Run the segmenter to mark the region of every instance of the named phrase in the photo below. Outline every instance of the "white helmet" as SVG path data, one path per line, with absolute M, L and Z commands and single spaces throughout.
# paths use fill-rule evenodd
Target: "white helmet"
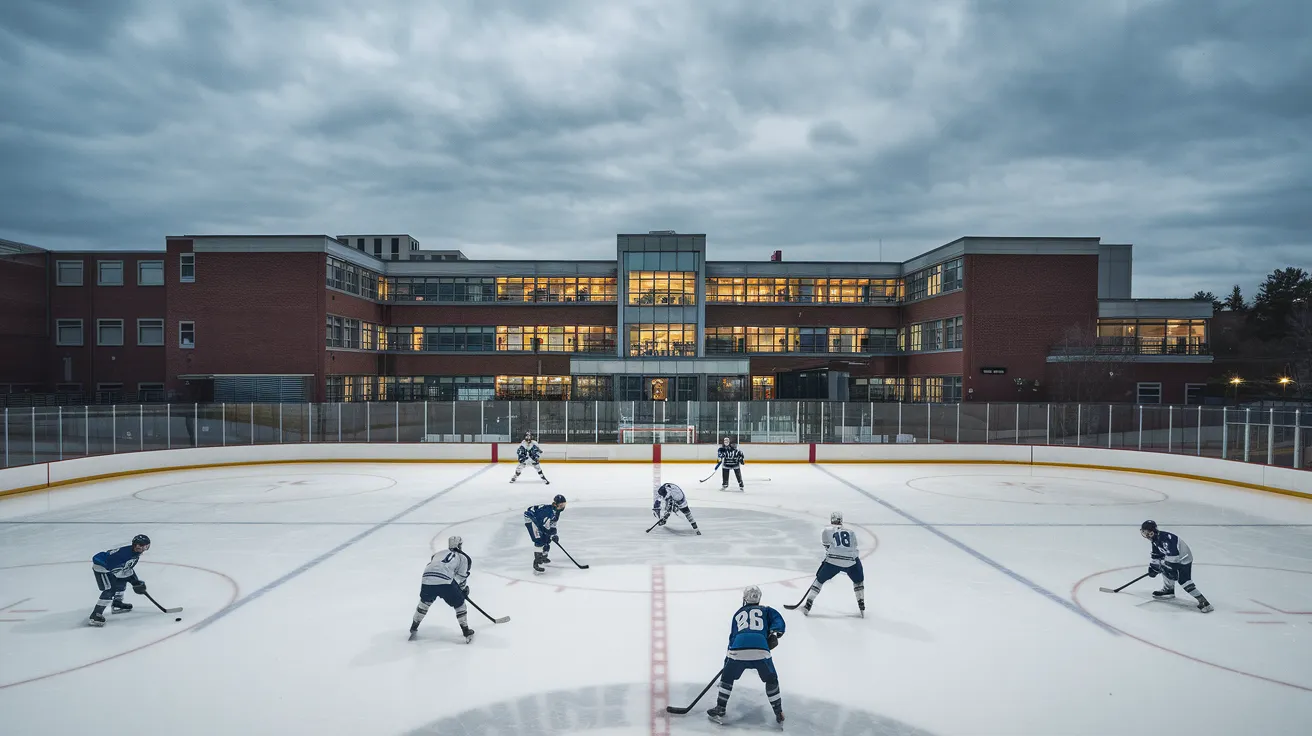
M 743 604 L 756 605 L 760 603 L 762 597 L 762 593 L 759 587 L 753 585 L 744 589 L 743 594 Z
M 722 441 L 722 445 L 723 445 L 727 446 L 732 444 L 731 441 L 730 437 L 725 436 Z
M 457 550 L 461 548 L 463 541 L 461 537 L 457 535 L 458 536 L 451 536 L 448 541 L 448 549 L 453 550 Z
M 830 516 L 830 520 L 831 524 L 837 525 L 841 525 L 843 522 L 843 515 L 841 511 L 833 511 Z

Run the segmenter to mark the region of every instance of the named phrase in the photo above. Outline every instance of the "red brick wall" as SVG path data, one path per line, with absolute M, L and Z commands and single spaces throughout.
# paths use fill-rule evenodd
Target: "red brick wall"
M 1016 398 L 1015 378 L 1039 379 L 1045 375 L 1047 354 L 1068 327 L 1079 326 L 1091 331 L 1097 319 L 1098 256 L 969 255 L 965 257 L 965 339 L 963 395 L 967 401 L 1003 401 Z M 981 375 L 981 367 L 1006 367 L 1006 375 Z M 1044 398 L 1042 390 L 1036 398 Z
M 165 383 L 165 346 L 139 346 L 137 319 L 165 319 L 165 345 L 169 342 L 167 323 L 166 288 L 162 286 L 137 286 L 137 262 L 163 260 L 163 253 L 127 253 L 107 252 L 60 252 L 51 255 L 52 267 L 48 275 L 50 287 L 50 349 L 47 373 L 50 384 L 65 382 L 64 359 L 71 360 L 71 382 L 81 383 L 84 391 L 93 392 L 103 383 L 121 383 L 126 394 L 134 395 L 140 382 Z M 81 319 L 83 323 L 83 347 L 57 347 L 54 326 L 57 319 Z M 97 323 L 98 319 L 121 319 L 123 323 L 123 345 L 119 347 L 97 346 Z M 83 286 L 56 286 L 57 270 L 53 266 L 55 261 L 83 260 Z M 124 261 L 123 286 L 98 286 L 98 261 Z
M 750 371 L 752 375 L 769 375 L 779 372 L 806 370 L 815 370 L 826 367 L 836 371 L 844 371 L 855 377 L 900 375 L 905 358 L 890 356 L 839 358 L 832 360 L 822 357 L 780 356 L 750 356 Z
M 1138 362 L 1106 363 L 1108 368 L 1117 374 L 1116 379 L 1107 382 L 1104 394 L 1097 401 L 1137 403 L 1137 383 L 1161 383 L 1162 403 L 1181 405 L 1186 401 L 1185 385 L 1189 383 L 1206 384 L 1209 379 L 1221 373 L 1215 364 Z M 1056 364 L 1049 363 L 1046 377 L 1051 386 L 1057 379 Z
M 325 255 L 320 253 L 196 253 L 196 283 L 179 283 L 179 253 L 191 251 L 191 240 L 171 240 L 168 244 L 166 279 L 168 286 L 167 371 L 170 388 L 182 390 L 179 374 L 315 374 L 317 400 L 323 400 L 323 379 L 325 359 Z M 196 322 L 196 348 L 184 350 L 178 347 L 178 324 L 182 321 Z
M 366 321 L 377 324 L 387 324 L 386 318 L 387 307 L 375 303 L 371 301 L 330 289 L 325 289 L 326 313 Z
M 906 358 L 906 376 L 950 376 L 963 375 L 964 360 L 962 351 L 952 351 L 948 352 L 920 353 L 909 354 Z
M 908 325 L 913 323 L 959 316 L 963 316 L 967 306 L 967 293 L 963 291 L 957 291 L 952 293 L 904 305 L 902 312 L 903 324 Z
M 706 326 L 793 326 L 894 328 L 899 326 L 899 310 L 895 307 L 851 306 L 801 306 L 708 305 L 706 309 Z
M 46 313 L 46 294 L 47 286 L 44 254 L 19 254 L 0 258 L 0 383 L 37 384 L 41 390 L 49 390 L 43 368 L 47 360 L 48 346 L 54 342 L 48 337 Z

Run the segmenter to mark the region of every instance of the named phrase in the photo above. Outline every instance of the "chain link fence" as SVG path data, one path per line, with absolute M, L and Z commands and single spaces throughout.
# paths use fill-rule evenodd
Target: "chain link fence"
M 752 402 L 437 401 L 404 403 L 257 404 L 143 404 L 100 406 L 13 407 L 3 408 L 3 467 L 118 453 L 181 448 L 284 443 L 517 442 L 529 431 L 542 443 L 684 442 L 717 443 L 725 436 L 741 443 L 931 443 L 1040 444 L 1165 452 L 1312 470 L 1312 411 L 1285 407 L 1221 407 L 1144 405 L 984 403 L 956 404 L 898 404 L 775 400 Z

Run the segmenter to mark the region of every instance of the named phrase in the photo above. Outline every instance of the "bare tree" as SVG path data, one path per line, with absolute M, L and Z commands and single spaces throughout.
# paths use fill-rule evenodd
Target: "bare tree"
M 1054 377 L 1050 395 L 1054 400 L 1079 403 L 1119 401 L 1126 398 L 1119 386 L 1123 385 L 1126 368 L 1137 352 L 1136 338 L 1098 338 L 1091 329 L 1075 325 L 1064 332 L 1062 341 L 1055 346 L 1052 352 L 1056 359 L 1053 371 Z

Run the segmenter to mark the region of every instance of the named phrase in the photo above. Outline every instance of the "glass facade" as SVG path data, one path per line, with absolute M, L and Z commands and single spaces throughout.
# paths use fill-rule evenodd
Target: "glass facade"
M 896 330 L 891 328 L 757 326 L 718 326 L 705 329 L 705 351 L 707 355 L 790 353 L 813 354 L 865 354 L 881 352 L 897 352 Z
M 629 338 L 629 356 L 634 357 L 696 357 L 696 324 L 629 324 L 628 328 Z
M 628 304 L 642 306 L 691 306 L 696 304 L 696 293 L 697 277 L 695 272 L 635 271 L 629 271 L 628 276 Z
M 706 290 L 708 303 L 762 304 L 802 303 L 809 304 L 890 304 L 900 301 L 903 287 L 900 279 L 882 279 L 860 278 L 856 279 L 755 277 L 708 277 Z
M 1205 354 L 1209 352 L 1208 343 L 1207 320 L 1127 319 L 1099 319 L 1097 327 L 1097 344 L 1108 352 L 1121 352 L 1143 354 Z

